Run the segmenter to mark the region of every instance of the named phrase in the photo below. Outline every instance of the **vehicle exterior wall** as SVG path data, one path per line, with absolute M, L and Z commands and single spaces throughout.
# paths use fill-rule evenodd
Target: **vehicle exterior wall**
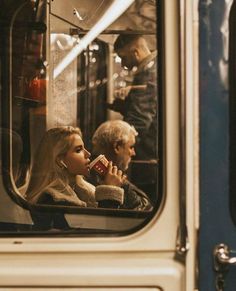
M 194 159 L 188 160 L 186 167 L 188 169 L 186 178 L 181 176 L 179 169 L 180 165 L 180 143 L 179 138 L 184 128 L 180 128 L 180 84 L 188 85 L 187 93 L 188 97 L 188 102 L 185 113 L 189 114 L 188 119 L 188 127 L 185 140 L 189 158 L 193 153 L 198 142 L 192 135 L 191 127 L 197 127 L 193 134 L 198 134 L 197 114 L 193 97 L 193 90 L 194 86 L 191 82 L 193 74 L 190 64 L 193 65 L 193 55 L 187 51 L 192 50 L 193 41 L 190 28 L 193 21 L 193 7 L 189 1 L 182 1 L 184 7 L 190 14 L 182 14 L 183 22 L 188 31 L 182 30 L 183 43 L 180 45 L 179 18 L 179 0 L 164 0 L 164 7 L 165 33 L 164 41 L 165 57 L 163 61 L 164 87 L 165 97 L 163 129 L 165 133 L 163 188 L 165 198 L 160 209 L 149 223 L 144 228 L 137 232 L 123 237 L 76 238 L 62 237 L 40 237 L 40 234 L 34 237 L 21 237 L 14 234 L 10 237 L 2 237 L 0 241 L 0 291 L 9 288 L 16 289 L 20 287 L 35 287 L 39 288 L 56 287 L 70 288 L 75 287 L 81 290 L 85 287 L 95 288 L 102 287 L 111 289 L 117 287 L 125 289 L 129 287 L 139 290 L 147 290 L 188 291 L 195 289 L 195 266 L 196 232 L 195 213 L 193 213 L 196 190 L 193 181 L 194 174 L 198 172 L 198 161 Z M 176 253 L 176 241 L 180 221 L 179 212 L 180 182 L 182 178 L 188 184 L 187 223 L 189 230 L 189 239 L 190 247 L 186 255 L 186 264 L 175 259 Z M 184 62 L 180 60 L 180 48 L 183 48 L 185 53 L 182 57 L 187 57 L 189 67 L 180 69 Z M 3 196 L 8 194 L 1 192 Z M 15 207 L 11 203 L 9 207 Z
M 229 211 L 229 119 L 229 99 L 228 76 L 228 68 L 229 12 L 233 1 L 199 1 L 199 42 L 199 78 L 200 118 L 201 122 L 200 137 L 200 194 L 200 217 L 199 258 L 200 266 L 199 289 L 206 291 L 215 290 L 215 277 L 213 261 L 213 250 L 215 245 L 224 242 L 235 248 L 235 226 L 232 222 Z M 226 285 L 226 290 L 234 290 L 236 282 L 235 273 L 233 269 L 227 274 Z

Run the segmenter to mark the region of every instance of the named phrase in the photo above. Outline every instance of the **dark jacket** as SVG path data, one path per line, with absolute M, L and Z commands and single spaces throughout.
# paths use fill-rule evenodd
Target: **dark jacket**
M 145 193 L 143 191 L 127 180 L 123 186 L 122 188 L 124 189 L 124 203 L 122 206 L 122 208 L 126 209 L 145 210 L 152 210 L 153 207 L 149 199 Z
M 119 207 L 123 209 L 144 210 L 152 210 L 153 207 L 148 197 L 143 191 L 127 180 L 126 181 L 122 187 L 120 187 L 124 189 L 124 203 Z M 91 173 L 91 175 L 88 181 L 94 185 L 99 185 L 100 181 L 100 177 L 95 173 Z
M 134 126 L 138 133 L 136 145 L 136 155 L 135 159 L 156 159 L 157 155 L 156 150 L 157 140 L 157 88 L 156 84 L 157 80 L 156 56 L 156 52 L 154 52 L 143 61 L 138 68 L 136 72 L 131 86 L 138 85 L 145 85 L 147 86 L 145 90 L 135 89 L 131 89 L 128 95 L 125 100 L 117 99 L 114 102 L 109 108 L 116 111 L 120 112 L 123 116 L 123 120 Z

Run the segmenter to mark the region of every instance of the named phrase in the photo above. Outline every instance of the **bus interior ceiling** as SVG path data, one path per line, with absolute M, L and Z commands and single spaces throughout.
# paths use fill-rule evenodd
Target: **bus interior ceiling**
M 113 44 L 118 34 L 132 33 L 145 35 L 153 51 L 156 47 L 156 38 L 152 36 L 156 34 L 156 0 L 136 0 L 125 12 L 99 35 L 99 39 L 101 39 L 107 43 Z M 60 8 L 63 4 L 61 0 L 54 3 L 52 3 L 52 14 L 58 16 L 62 19 L 74 24 L 77 29 L 71 30 L 72 33 L 78 33 L 81 37 L 84 35 L 97 23 L 98 23 L 104 13 L 114 1 L 109 0 L 105 1 L 89 1 L 83 0 L 78 2 L 74 0 L 69 1 L 70 5 L 65 5 L 65 10 Z M 64 31 L 63 22 L 60 30 L 60 23 L 58 22 L 56 27 L 56 31 Z M 72 14 L 72 9 L 75 13 Z

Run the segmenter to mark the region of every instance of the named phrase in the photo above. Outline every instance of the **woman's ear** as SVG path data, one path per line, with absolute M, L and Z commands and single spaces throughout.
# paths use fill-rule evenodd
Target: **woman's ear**
M 57 158 L 56 161 L 59 167 L 62 168 L 67 168 L 67 166 L 63 160 L 59 158 Z

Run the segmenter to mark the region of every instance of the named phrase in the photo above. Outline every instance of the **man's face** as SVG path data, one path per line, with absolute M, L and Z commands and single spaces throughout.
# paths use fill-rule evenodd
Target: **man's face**
M 132 70 L 133 67 L 138 66 L 138 63 L 136 58 L 134 52 L 132 52 L 129 48 L 125 48 L 120 50 L 117 52 L 118 55 L 121 59 L 121 65 L 124 69 L 125 68 L 129 70 Z
M 132 133 L 129 138 L 128 142 L 122 145 L 117 146 L 116 151 L 116 163 L 119 169 L 123 170 L 121 171 L 125 171 L 127 170 L 132 157 L 135 156 L 135 148 L 134 150 L 135 142 L 135 137 Z

